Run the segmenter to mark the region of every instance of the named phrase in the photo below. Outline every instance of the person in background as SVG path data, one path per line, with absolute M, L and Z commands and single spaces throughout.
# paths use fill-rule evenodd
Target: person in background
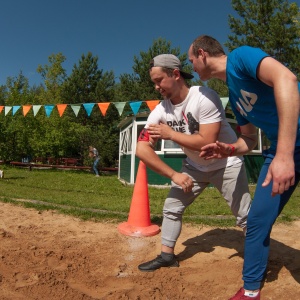
M 235 49 L 227 56 L 219 42 L 210 36 L 202 35 L 193 40 L 188 52 L 189 59 L 201 80 L 205 81 L 215 77 L 226 82 L 229 89 L 229 100 L 233 111 L 240 127 L 240 136 L 236 142 L 230 143 L 219 141 L 202 147 L 200 156 L 207 159 L 225 159 L 232 155 L 242 155 L 253 149 L 256 144 L 255 140 L 257 128 L 261 128 L 271 142 L 271 147 L 262 153 L 265 159 L 258 181 L 255 194 L 248 217 L 245 244 L 243 274 L 244 285 L 231 299 L 235 300 L 242 299 L 259 300 L 261 284 L 265 275 L 268 260 L 270 241 L 270 235 L 274 222 L 290 198 L 300 179 L 300 151 L 299 110 L 300 106 L 299 91 L 299 84 L 296 77 L 289 69 L 260 49 L 247 46 L 243 46 Z
M 100 160 L 98 150 L 94 147 L 93 146 L 89 146 L 89 158 L 90 156 L 93 160 L 93 164 L 92 167 L 94 172 L 97 178 L 98 176 L 99 178 L 99 172 L 98 170 L 99 158 Z
M 204 86 L 194 86 L 189 88 L 185 80 L 193 78 L 193 75 L 182 71 L 180 60 L 172 54 L 162 54 L 157 56 L 151 61 L 149 73 L 156 90 L 160 92 L 164 99 L 149 115 L 147 122 L 138 139 L 136 154 L 149 168 L 161 175 L 171 179 L 172 185 L 164 204 L 163 213 L 161 254 L 152 260 L 138 265 L 139 271 L 153 271 L 162 267 L 178 267 L 179 265 L 174 253 L 175 244 L 180 234 L 182 226 L 182 216 L 185 210 L 203 191 L 207 187 L 212 184 L 216 187 L 225 199 L 236 219 L 236 224 L 246 231 L 247 216 L 251 203 L 246 172 L 242 156 L 233 155 L 223 160 L 207 161 L 199 157 L 201 147 L 218 139 L 228 143 L 236 143 L 237 137 L 226 118 L 222 103 L 216 92 Z M 188 157 L 183 160 L 181 172 L 177 172 L 161 160 L 154 150 L 154 146 L 159 138 L 177 143 Z

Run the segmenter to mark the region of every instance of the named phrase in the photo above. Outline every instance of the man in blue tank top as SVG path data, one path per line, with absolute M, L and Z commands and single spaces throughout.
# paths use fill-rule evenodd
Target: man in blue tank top
M 265 159 L 258 181 L 255 194 L 248 217 L 247 230 L 245 245 L 243 276 L 244 286 L 231 299 L 260 299 L 260 293 L 261 283 L 265 274 L 268 260 L 271 229 L 278 216 L 290 198 L 300 179 L 300 146 L 299 113 L 300 104 L 299 91 L 299 84 L 296 77 L 289 69 L 260 49 L 247 46 L 243 46 L 234 50 L 227 56 L 219 42 L 210 36 L 202 35 L 195 39 L 189 49 L 189 59 L 201 80 L 205 81 L 212 78 L 217 78 L 225 81 L 229 89 L 229 100 L 239 126 L 241 134 L 236 143 L 228 144 L 218 142 L 202 147 L 200 156 L 207 159 L 216 158 L 225 158 L 231 155 L 242 155 L 252 150 L 256 145 L 256 137 L 257 127 L 261 128 L 271 142 L 271 147 L 262 153 Z

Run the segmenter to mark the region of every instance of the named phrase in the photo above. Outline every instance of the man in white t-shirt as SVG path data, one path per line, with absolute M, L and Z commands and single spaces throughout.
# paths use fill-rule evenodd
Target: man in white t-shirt
M 156 88 L 165 99 L 149 115 L 147 122 L 139 137 L 135 154 L 151 169 L 161 175 L 171 179 L 172 185 L 164 204 L 163 213 L 161 254 L 154 259 L 138 266 L 140 271 L 153 271 L 162 267 L 178 267 L 179 265 L 174 254 L 174 248 L 182 227 L 182 216 L 185 210 L 203 191 L 208 185 L 212 184 L 218 189 L 225 199 L 236 219 L 236 224 L 245 231 L 247 215 L 250 208 L 251 198 L 249 193 L 247 176 L 242 156 L 233 156 L 220 160 L 206 160 L 198 156 L 202 147 L 217 140 L 230 144 L 235 142 L 237 138 L 233 130 L 227 121 L 221 101 L 217 93 L 207 87 L 197 86 L 189 88 L 185 81 L 194 77 L 183 71 L 180 61 L 177 57 L 171 54 L 163 54 L 155 57 L 150 64 L 150 76 Z M 178 144 L 187 156 L 183 163 L 181 171 L 177 172 L 161 160 L 154 150 L 154 145 L 158 139 L 170 140 Z

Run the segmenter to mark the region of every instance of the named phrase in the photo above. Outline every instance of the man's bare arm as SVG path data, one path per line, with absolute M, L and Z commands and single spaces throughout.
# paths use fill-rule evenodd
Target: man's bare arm
M 160 124 L 150 124 L 149 131 L 150 135 L 154 138 L 159 138 L 167 140 L 171 140 L 175 142 L 179 145 L 192 150 L 196 151 L 200 151 L 201 147 L 207 144 L 212 143 L 216 141 L 219 133 L 221 124 L 219 121 L 215 123 L 207 124 L 201 124 L 198 132 L 191 135 L 189 134 L 174 131 L 172 128 L 167 125 L 162 123 Z

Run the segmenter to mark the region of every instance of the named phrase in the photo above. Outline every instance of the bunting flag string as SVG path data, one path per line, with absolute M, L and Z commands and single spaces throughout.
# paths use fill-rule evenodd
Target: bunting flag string
M 12 117 L 18 112 L 21 107 L 22 109 L 22 115 L 25 117 L 30 112 L 31 108 L 35 117 L 43 106 L 45 113 L 47 117 L 51 117 L 50 116 L 53 110 L 56 106 L 58 113 L 61 118 L 69 105 L 77 118 L 82 106 L 89 117 L 90 116 L 96 104 L 103 116 L 107 116 L 106 115 L 108 108 L 112 105 L 117 109 L 120 116 L 121 116 L 124 110 L 126 104 L 128 103 L 134 115 L 137 115 L 141 107 L 142 103 L 146 103 L 147 107 L 151 111 L 159 104 L 161 100 L 147 100 L 143 101 L 118 102 L 91 103 L 73 104 L 58 104 L 36 105 L 23 105 L 3 106 L 5 105 L 0 106 L 0 115 L 3 110 L 6 117 L 12 110 Z

